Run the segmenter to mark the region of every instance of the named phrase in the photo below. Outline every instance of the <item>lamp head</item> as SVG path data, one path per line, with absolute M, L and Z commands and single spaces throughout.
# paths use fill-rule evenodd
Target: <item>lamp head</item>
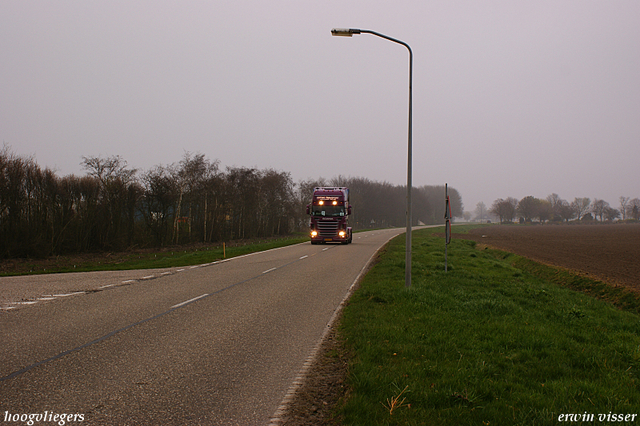
M 337 36 L 352 37 L 353 34 L 360 34 L 362 30 L 356 29 L 335 28 L 331 30 L 332 36 Z

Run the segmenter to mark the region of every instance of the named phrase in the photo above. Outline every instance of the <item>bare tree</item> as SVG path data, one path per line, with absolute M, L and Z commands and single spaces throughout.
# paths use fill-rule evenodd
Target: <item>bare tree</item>
M 606 220 L 608 221 L 612 221 L 620 217 L 620 215 L 621 215 L 619 210 L 611 207 L 606 207 L 604 211 L 604 215 Z
M 480 202 L 476 204 L 475 213 L 475 219 L 479 220 L 481 221 L 486 219 L 487 215 L 487 209 L 486 205 L 482 202 Z
M 259 185 L 260 196 L 258 202 L 258 210 L 257 212 L 259 217 L 258 230 L 259 235 L 264 236 L 285 234 L 289 232 L 289 213 L 293 207 L 293 183 L 289 173 L 280 172 L 270 169 L 262 172 Z
M 581 220 L 585 214 L 589 213 L 591 206 L 591 202 L 590 198 L 585 197 L 581 198 L 576 197 L 572 203 L 571 202 L 571 207 L 574 209 L 577 219 Z
M 175 186 L 175 181 L 172 177 L 169 168 L 162 166 L 156 166 L 142 175 L 142 180 L 144 187 L 144 200 L 140 206 L 140 210 L 143 216 L 147 226 L 153 236 L 156 245 L 163 245 L 169 242 L 168 238 L 169 224 L 172 223 L 171 214 L 176 202 L 177 190 Z
M 254 220 L 258 205 L 260 174 L 259 170 L 252 168 L 228 168 L 226 172 L 225 187 L 226 197 L 229 207 L 229 213 L 231 224 L 231 234 L 230 238 L 252 238 L 257 236 L 257 221 Z
M 294 217 L 295 225 L 295 229 L 300 230 L 306 230 L 309 225 L 309 219 L 306 213 L 306 207 L 311 201 L 313 190 L 316 187 L 328 186 L 324 179 L 318 180 L 313 180 L 309 179 L 299 181 L 295 187 L 294 196 L 294 205 L 292 213 Z M 351 194 L 351 200 L 353 203 L 353 191 Z
M 506 201 L 509 205 L 507 208 L 508 217 L 510 221 L 512 221 L 516 218 L 517 214 L 517 209 L 518 201 L 516 198 L 512 197 L 507 197 Z
M 561 200 L 561 204 L 558 209 L 559 213 L 558 213 L 560 218 L 564 221 L 568 221 L 572 219 L 576 216 L 576 212 L 575 210 L 569 202 L 565 200 Z
M 451 205 L 452 215 L 455 218 L 463 217 L 464 209 L 464 205 L 462 201 L 462 197 L 458 190 L 452 187 L 449 187 L 449 196 Z
M 95 212 L 97 239 L 94 243 L 100 248 L 120 248 L 133 238 L 131 234 L 135 224 L 128 222 L 135 220 L 135 208 L 130 208 L 137 202 L 136 197 L 142 192 L 136 189 L 132 191 L 131 186 L 137 186 L 135 179 L 136 169 L 128 169 L 126 161 L 119 156 L 113 156 L 108 158 L 96 157 L 83 157 L 82 165 L 88 172 L 89 177 L 96 178 L 98 185 L 98 201 L 100 208 Z M 123 228 L 130 234 L 123 233 Z M 134 198 L 128 202 L 130 196 Z
M 627 206 L 627 216 L 628 216 L 636 220 L 640 220 L 640 200 L 639 198 L 635 198 L 630 200 Z
M 186 151 L 183 158 L 178 165 L 171 166 L 172 174 L 175 182 L 177 193 L 177 198 L 176 213 L 174 219 L 173 241 L 177 244 L 180 240 L 180 228 L 186 224 L 188 236 L 190 240 L 192 234 L 194 221 L 199 221 L 198 229 L 203 229 L 203 235 L 206 235 L 206 222 L 208 203 L 208 194 L 205 190 L 205 185 L 212 175 L 217 174 L 218 161 L 212 163 L 205 158 L 203 154 L 192 154 Z M 183 209 L 186 209 L 186 216 L 184 216 Z
M 551 202 L 547 200 L 539 200 L 538 209 L 538 217 L 540 222 L 542 223 L 553 219 L 555 213 Z
M 425 185 L 418 188 L 414 192 L 416 201 L 413 204 L 413 212 L 415 217 L 425 223 L 429 224 L 444 223 L 445 195 L 445 185 Z M 459 193 L 455 188 L 448 186 L 448 192 L 450 203 L 451 213 L 453 218 L 462 217 L 463 211 L 463 206 L 462 199 Z
M 506 222 L 512 222 L 516 215 L 516 208 L 518 203 L 517 199 L 509 196 L 506 200 L 501 198 L 494 201 L 490 210 L 491 213 L 499 217 L 501 223 Z
M 166 166 L 157 166 L 139 176 L 120 156 L 106 157 L 83 157 L 82 163 L 87 173 L 82 178 L 71 175 L 60 179 L 49 169 L 41 169 L 32 158 L 17 157 L 6 145 L 0 150 L 0 257 L 35 256 L 92 250 L 121 249 L 134 244 L 159 246 L 172 242 L 181 243 L 284 234 L 303 228 L 307 220 L 304 208 L 310 199 L 313 186 L 328 186 L 324 179 L 293 184 L 289 173 L 251 168 L 227 168 L 224 173 L 218 171 L 218 161 L 211 162 L 201 154 L 186 153 L 180 162 Z M 405 225 L 406 188 L 368 179 L 337 176 L 330 184 L 350 187 L 354 214 L 352 223 L 356 228 L 398 226 Z M 439 223 L 443 222 L 444 186 L 423 186 L 414 190 L 414 222 Z M 463 214 L 462 200 L 457 190 L 449 187 L 452 214 L 457 217 Z M 483 206 L 479 217 L 486 217 L 486 210 Z
M 560 214 L 560 210 L 562 206 L 564 200 L 556 193 L 552 193 L 546 197 L 546 201 L 549 202 L 552 212 L 552 220 L 559 220 L 561 215 Z
M 626 218 L 627 207 L 629 203 L 631 197 L 627 197 L 621 196 L 619 198 L 620 205 L 620 209 L 619 209 L 622 215 L 622 219 L 625 220 Z
M 504 211 L 503 208 L 505 204 L 505 200 L 501 198 L 494 200 L 493 204 L 489 210 L 489 212 L 499 217 L 499 220 L 501 224 L 505 222 L 506 222 L 506 216 Z
M 593 202 L 591 209 L 591 211 L 597 219 L 597 217 L 600 217 L 600 222 L 604 221 L 606 209 L 610 207 L 609 203 L 603 200 L 595 198 Z

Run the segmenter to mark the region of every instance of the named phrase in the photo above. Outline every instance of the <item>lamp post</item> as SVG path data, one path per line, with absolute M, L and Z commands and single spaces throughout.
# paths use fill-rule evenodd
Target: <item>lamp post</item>
M 409 45 L 404 42 L 379 33 L 371 30 L 353 29 L 341 29 L 335 28 L 331 30 L 332 36 L 338 36 L 351 37 L 355 34 L 371 34 L 405 46 L 409 52 L 409 99 L 408 122 L 408 154 L 407 177 L 407 195 L 406 218 L 406 249 L 405 272 L 405 285 L 407 288 L 411 286 L 411 241 L 412 207 L 412 76 L 413 54 Z

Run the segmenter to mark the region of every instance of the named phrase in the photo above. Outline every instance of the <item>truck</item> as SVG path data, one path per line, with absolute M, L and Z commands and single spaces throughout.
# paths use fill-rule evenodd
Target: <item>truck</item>
M 312 200 L 311 204 L 307 205 L 307 214 L 310 215 L 310 235 L 312 244 L 318 244 L 332 242 L 338 242 L 344 244 L 348 244 L 352 242 L 352 228 L 348 226 L 348 216 L 351 215 L 352 208 L 349 202 L 349 189 L 346 187 L 315 187 L 313 191 Z

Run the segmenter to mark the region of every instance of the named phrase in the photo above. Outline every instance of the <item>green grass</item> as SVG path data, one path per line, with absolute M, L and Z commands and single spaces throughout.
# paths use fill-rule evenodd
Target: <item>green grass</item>
M 134 256 L 125 262 L 115 265 L 111 265 L 104 268 L 109 270 L 136 269 L 164 268 L 195 265 L 207 263 L 225 258 L 230 258 L 256 252 L 263 251 L 300 243 L 310 239 L 307 237 L 294 237 L 261 242 L 253 242 L 245 244 L 241 243 L 233 246 L 224 248 L 219 245 L 191 250 L 179 250 L 171 252 L 155 253 L 139 256 L 137 260 Z M 94 264 L 92 268 L 97 267 Z
M 350 359 L 347 395 L 339 415 L 347 425 L 557 425 L 560 413 L 605 414 L 609 413 L 640 414 L 640 392 L 637 369 L 640 361 L 640 327 L 637 297 L 617 294 L 603 284 L 583 279 L 575 287 L 621 303 L 622 310 L 607 302 L 557 284 L 574 285 L 566 282 L 571 275 L 501 251 L 475 249 L 475 242 L 454 239 L 448 250 L 448 272 L 444 272 L 444 238 L 431 236 L 433 229 L 415 231 L 413 239 L 413 280 L 411 289 L 404 288 L 404 237 L 394 239 L 353 296 L 343 315 L 340 332 Z
M 254 252 L 262 251 L 308 241 L 309 237 L 300 235 L 255 242 L 237 242 L 225 248 L 220 244 L 195 248 L 185 248 L 177 247 L 173 250 L 153 252 L 123 254 L 119 253 L 109 257 L 102 255 L 96 255 L 95 259 L 78 262 L 71 259 L 62 258 L 54 260 L 44 268 L 40 265 L 35 264 L 25 271 L 2 273 L 0 276 L 68 272 L 81 272 L 111 270 L 151 269 L 160 268 L 166 268 L 195 265 L 207 263 L 225 258 L 230 258 Z

